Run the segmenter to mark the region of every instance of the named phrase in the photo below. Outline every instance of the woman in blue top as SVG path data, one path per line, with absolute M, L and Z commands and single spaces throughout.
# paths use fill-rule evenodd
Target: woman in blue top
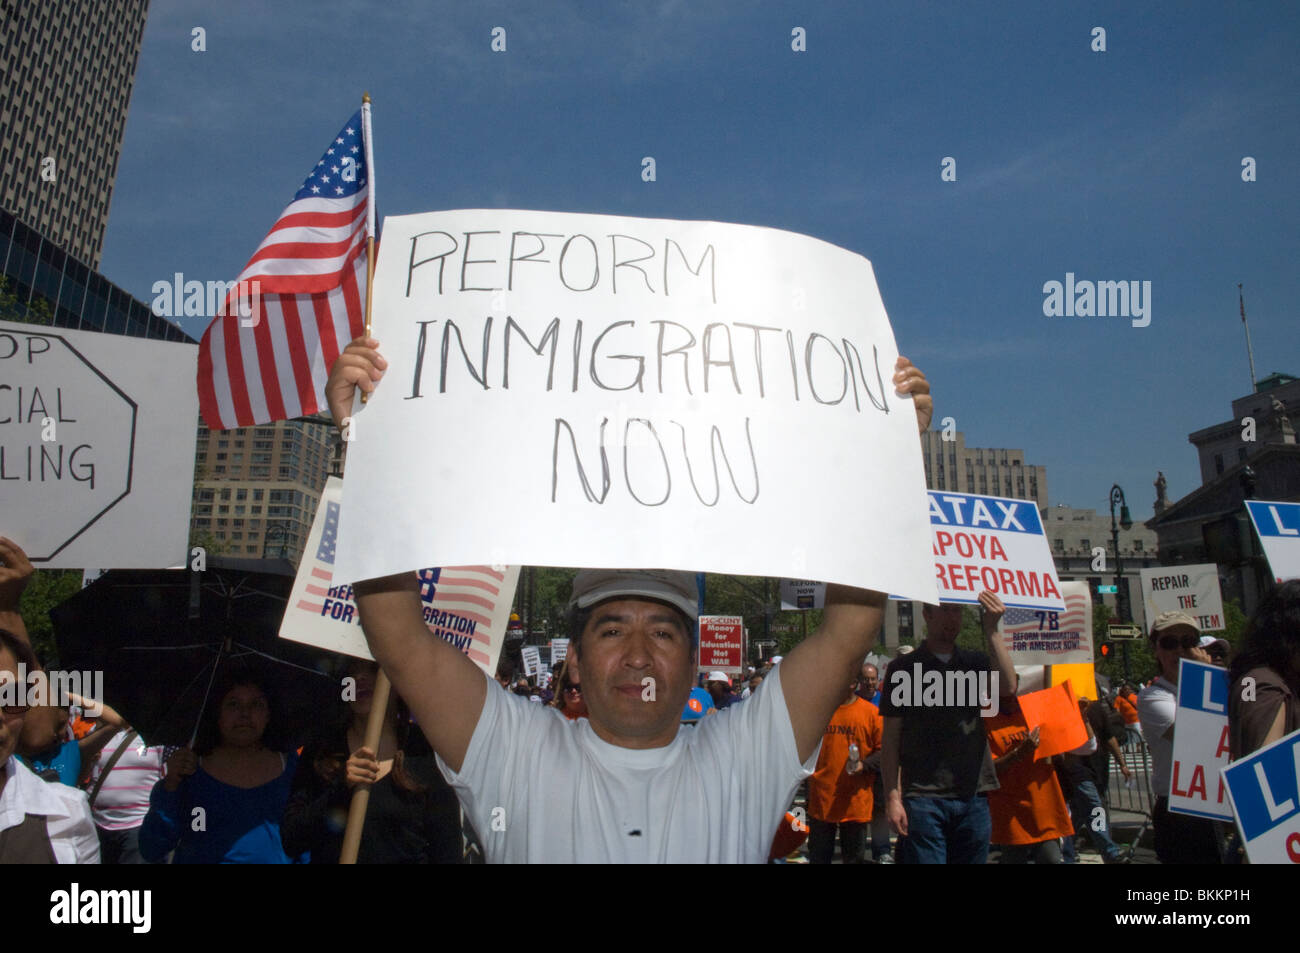
M 213 694 L 198 734 L 195 750 L 179 749 L 168 759 L 165 777 L 155 785 L 151 795 L 151 806 L 139 834 L 140 852 L 147 861 L 158 862 L 174 849 L 173 863 L 289 863 L 281 845 L 280 826 L 298 756 L 276 750 L 274 698 L 256 675 L 235 673 Z

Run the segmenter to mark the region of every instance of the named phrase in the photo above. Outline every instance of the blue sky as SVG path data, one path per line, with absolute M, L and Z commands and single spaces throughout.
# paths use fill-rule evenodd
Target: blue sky
M 1104 509 L 1112 482 L 1124 487 L 1136 518 L 1150 517 L 1156 471 L 1164 470 L 1174 500 L 1199 486 L 1199 468 L 1186 434 L 1228 418 L 1231 402 L 1251 386 L 1236 291 L 1243 282 L 1258 375 L 1300 372 L 1296 300 L 1300 290 L 1300 6 L 1289 3 L 970 3 L 558 2 L 195 2 L 168 0 L 151 5 L 113 198 L 101 271 L 147 303 L 158 279 L 234 279 L 341 123 L 372 93 L 379 207 L 382 215 L 467 207 L 532 208 L 758 224 L 810 234 L 871 258 L 900 349 L 925 369 L 934 387 L 938 417 L 952 416 L 970 446 L 1024 448 L 1027 462 L 1046 466 L 1051 502 Z M 1151 323 L 1142 329 L 1119 317 L 1045 317 L 1043 284 L 1077 279 L 1151 281 Z M 657 181 L 641 181 L 643 156 L 656 158 Z M 956 158 L 956 182 L 939 178 L 944 156 Z M 491 30 L 506 29 L 506 52 L 491 52 Z M 1256 159 L 1257 181 L 1241 181 L 1244 156 Z M 194 27 L 206 30 L 206 52 L 190 49 Z M 806 30 L 806 52 L 790 49 L 794 27 Z M 1106 52 L 1090 49 L 1096 26 L 1106 30 Z M 199 336 L 203 320 L 182 322 Z

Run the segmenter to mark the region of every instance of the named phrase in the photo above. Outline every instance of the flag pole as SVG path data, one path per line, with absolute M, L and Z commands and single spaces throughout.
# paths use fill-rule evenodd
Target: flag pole
M 365 334 L 370 337 L 373 281 L 375 264 L 374 254 L 375 210 L 375 174 L 371 141 L 370 100 L 369 93 L 363 94 L 362 119 L 368 194 L 367 209 L 367 284 L 365 306 Z M 371 786 L 361 783 L 353 792 L 339 860 L 339 864 L 356 864 Z M 383 725 L 387 714 L 391 683 L 381 667 L 376 676 L 363 744 L 374 752 L 379 760 Z M 364 403 L 366 395 L 363 391 L 362 398 Z
M 1245 333 L 1247 346 L 1252 388 L 1252 394 L 1256 389 L 1256 377 L 1248 325 L 1244 309 L 1244 299 L 1242 295 L 1242 284 L 1238 283 L 1239 295 L 1239 305 L 1242 322 L 1245 329 Z
M 368 337 L 371 333 L 371 312 L 375 255 L 376 208 L 375 199 L 375 173 L 371 137 L 370 95 L 363 92 L 362 120 L 367 178 L 367 286 L 365 308 L 365 332 Z

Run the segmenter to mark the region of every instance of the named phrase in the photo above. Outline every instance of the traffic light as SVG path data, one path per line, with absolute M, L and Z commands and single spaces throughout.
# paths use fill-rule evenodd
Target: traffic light
M 1112 645 L 1108 642 L 1102 642 L 1099 646 L 1100 655 L 1103 660 L 1107 660 L 1111 658 L 1112 652 Z

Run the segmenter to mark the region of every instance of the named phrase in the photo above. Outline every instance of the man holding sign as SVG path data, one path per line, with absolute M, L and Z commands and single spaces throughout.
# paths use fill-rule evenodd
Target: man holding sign
M 762 862 L 795 786 L 811 772 L 824 729 L 881 628 L 885 594 L 831 584 L 821 628 L 793 650 L 749 701 L 679 734 L 680 716 L 694 681 L 694 623 L 698 609 L 693 575 L 684 572 L 585 570 L 575 580 L 571 615 L 570 678 L 582 687 L 590 718 L 571 723 L 492 688 L 482 672 L 449 644 L 430 637 L 423 621 L 413 572 L 356 583 L 357 603 L 370 648 L 423 727 L 493 862 Z M 351 411 L 355 389 L 372 392 L 387 366 L 372 338 L 354 340 L 335 364 L 326 391 L 335 421 L 341 424 Z M 911 395 L 922 432 L 933 415 L 928 381 L 906 358 L 899 358 L 893 381 L 899 395 Z

